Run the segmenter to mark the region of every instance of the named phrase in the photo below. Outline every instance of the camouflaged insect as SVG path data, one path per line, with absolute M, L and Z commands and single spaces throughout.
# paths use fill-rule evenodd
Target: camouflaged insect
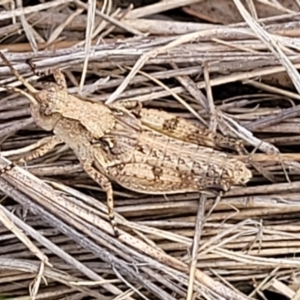
M 244 163 L 225 153 L 212 148 L 239 148 L 239 141 L 215 134 L 203 127 L 163 111 L 152 109 L 146 109 L 132 103 L 118 103 L 108 106 L 101 103 L 94 103 L 80 99 L 72 95 L 68 94 L 66 81 L 62 73 L 57 68 L 52 72 L 56 83 L 45 82 L 42 90 L 38 90 L 26 81 L 12 66 L 0 51 L 0 56 L 5 63 L 28 90 L 27 92 L 17 88 L 7 88 L 26 96 L 31 102 L 31 112 L 36 124 L 45 130 L 53 132 L 52 136 L 46 138 L 39 142 L 40 147 L 22 159 L 26 161 L 42 156 L 52 149 L 58 144 L 65 143 L 74 151 L 84 170 L 95 182 L 99 184 L 107 196 L 108 214 L 116 234 L 117 230 L 114 218 L 113 192 L 111 182 L 115 182 L 123 187 L 136 192 L 155 194 L 170 194 L 214 190 L 228 191 L 231 186 L 247 183 L 252 176 L 251 172 Z

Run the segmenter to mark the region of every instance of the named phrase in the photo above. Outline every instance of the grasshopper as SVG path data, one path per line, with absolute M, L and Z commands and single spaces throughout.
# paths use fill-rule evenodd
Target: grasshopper
M 52 73 L 56 83 L 49 82 L 43 83 L 43 90 L 38 90 L 19 74 L 0 51 L 1 58 L 21 83 L 27 88 L 26 92 L 18 88 L 6 87 L 25 96 L 30 100 L 31 112 L 36 124 L 46 131 L 50 131 L 54 134 L 38 142 L 37 149 L 22 158 L 23 162 L 42 156 L 59 144 L 65 143 L 73 150 L 84 170 L 103 190 L 106 194 L 108 209 L 108 215 L 116 235 L 118 235 L 117 227 L 114 218 L 114 210 L 112 181 L 123 187 L 136 192 L 148 194 L 170 194 L 214 190 L 228 191 L 231 186 L 245 184 L 251 179 L 252 173 L 244 163 L 214 148 L 226 146 L 230 148 L 239 148 L 239 142 L 213 133 L 209 130 L 166 112 L 138 107 L 132 109 L 132 103 L 117 103 L 109 106 L 102 103 L 93 103 L 68 94 L 65 77 L 59 69 L 53 69 Z

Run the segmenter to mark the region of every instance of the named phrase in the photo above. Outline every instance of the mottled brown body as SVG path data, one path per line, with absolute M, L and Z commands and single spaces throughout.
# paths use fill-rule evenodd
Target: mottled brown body
M 227 190 L 233 185 L 245 184 L 251 178 L 251 173 L 242 162 L 235 159 L 230 159 L 226 153 L 220 152 L 209 148 L 186 142 L 164 135 L 152 130 L 143 129 L 135 132 L 128 136 L 121 135 L 119 130 L 115 132 L 113 130 L 101 139 L 102 143 L 107 141 L 107 147 L 103 147 L 106 159 L 111 163 L 106 166 L 108 176 L 121 185 L 126 188 L 139 192 L 155 194 L 169 194 L 181 192 L 189 192 L 207 189 Z
M 57 83 L 46 83 L 44 90 L 38 91 L 20 76 L 0 51 L 0 55 L 15 75 L 28 88 L 29 94 L 19 89 L 13 89 L 31 99 L 31 112 L 36 123 L 43 129 L 55 133 L 52 137 L 45 138 L 44 142 L 39 142 L 39 148 L 22 159 L 29 160 L 43 155 L 58 144 L 65 143 L 72 149 L 88 175 L 100 185 L 107 195 L 109 217 L 114 225 L 112 180 L 126 188 L 138 192 L 154 194 L 171 194 L 185 192 L 193 192 L 210 189 L 214 189 L 226 191 L 233 185 L 245 184 L 251 178 L 252 174 L 245 164 L 233 158 L 229 158 L 227 154 L 213 149 L 226 146 L 230 148 L 239 148 L 239 143 L 232 139 L 217 135 L 204 128 L 168 113 L 150 109 L 132 107 L 132 103 L 115 104 L 111 106 L 107 106 L 101 103 L 91 103 L 67 94 L 67 87 L 63 74 L 58 70 L 52 71 Z

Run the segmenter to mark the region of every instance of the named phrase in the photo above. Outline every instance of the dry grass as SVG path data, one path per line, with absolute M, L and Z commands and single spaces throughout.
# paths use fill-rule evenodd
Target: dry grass
M 0 295 L 7 299 L 162 299 L 166 300 L 185 299 L 267 299 L 265 291 L 277 292 L 292 300 L 300 299 L 299 271 L 300 267 L 300 216 L 299 193 L 300 97 L 299 12 L 281 9 L 286 14 L 262 19 L 256 19 L 254 1 L 248 1 L 251 9 L 247 10 L 240 0 L 232 0 L 245 22 L 227 25 L 214 25 L 195 22 L 156 19 L 157 15 L 149 19 L 145 17 L 183 6 L 200 2 L 195 0 L 167 1 L 141 8 L 121 10 L 109 0 L 102 3 L 91 0 L 86 4 L 77 0 L 58 0 L 21 8 L 22 1 L 6 2 L 0 14 L 0 48 L 22 75 L 35 80 L 26 60 L 32 57 L 39 71 L 55 67 L 62 68 L 68 79 L 70 92 L 95 101 L 111 102 L 117 99 L 142 101 L 145 106 L 167 109 L 179 115 L 202 123 L 208 127 L 244 140 L 250 153 L 239 157 L 252 166 L 254 177 L 249 186 L 235 188 L 218 199 L 198 194 L 150 197 L 115 188 L 117 220 L 124 231 L 119 240 L 114 238 L 106 214 L 105 195 L 82 170 L 73 153 L 65 147 L 57 147 L 54 152 L 26 166 L 19 166 L 0 177 L 0 188 L 3 199 L 0 206 Z M 27 99 L 18 95 L 2 92 L 0 102 L 0 135 L 1 147 L 0 168 L 30 150 L 30 145 L 50 134 L 41 130 L 33 123 Z M 238 82 L 242 83 L 234 96 L 222 101 L 218 99 L 218 91 Z M 19 86 L 5 65 L 0 66 L 0 85 L 9 84 Z M 256 93 L 244 94 L 244 87 L 256 89 Z M 265 0 L 267 6 L 276 4 Z

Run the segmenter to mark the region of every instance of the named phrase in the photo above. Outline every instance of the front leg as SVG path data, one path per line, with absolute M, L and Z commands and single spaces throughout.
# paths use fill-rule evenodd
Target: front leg
M 2 174 L 8 171 L 14 167 L 16 165 L 23 164 L 32 160 L 43 156 L 49 152 L 57 145 L 63 143 L 63 141 L 59 138 L 57 136 L 53 135 L 53 136 L 46 137 L 31 145 L 31 147 L 35 149 L 15 162 L 13 162 L 2 169 L 0 171 Z
M 56 83 L 60 89 L 67 92 L 67 85 L 66 80 L 64 74 L 60 71 L 62 70 L 57 69 L 53 69 L 52 72 L 54 78 L 56 82 Z
M 0 170 L 0 175 L 5 173 L 11 170 L 14 166 L 18 165 L 23 164 L 32 160 L 43 156 L 47 153 L 51 151 L 55 146 L 63 142 L 61 139 L 54 135 L 52 136 L 46 137 L 31 145 L 31 148 L 35 148 L 35 149 L 15 162 L 12 162 Z M 23 211 L 23 219 L 25 219 L 28 211 L 28 208 L 24 207 L 21 207 Z
M 59 89 L 63 91 L 67 91 L 67 84 L 65 78 L 65 77 L 61 71 L 59 69 L 55 68 L 51 68 L 46 71 L 39 71 L 36 69 L 36 65 L 33 63 L 31 59 L 27 60 L 27 62 L 29 65 L 34 74 L 40 77 L 43 76 L 53 75 L 54 78 L 56 82 L 56 84 L 59 88 Z
M 41 157 L 45 155 L 53 149 L 57 145 L 63 143 L 63 140 L 58 137 L 55 135 L 44 138 L 36 143 L 34 145 L 36 149 L 35 149 L 28 154 L 24 156 L 19 160 L 18 159 L 17 164 L 21 163 L 25 163 L 30 161 Z

